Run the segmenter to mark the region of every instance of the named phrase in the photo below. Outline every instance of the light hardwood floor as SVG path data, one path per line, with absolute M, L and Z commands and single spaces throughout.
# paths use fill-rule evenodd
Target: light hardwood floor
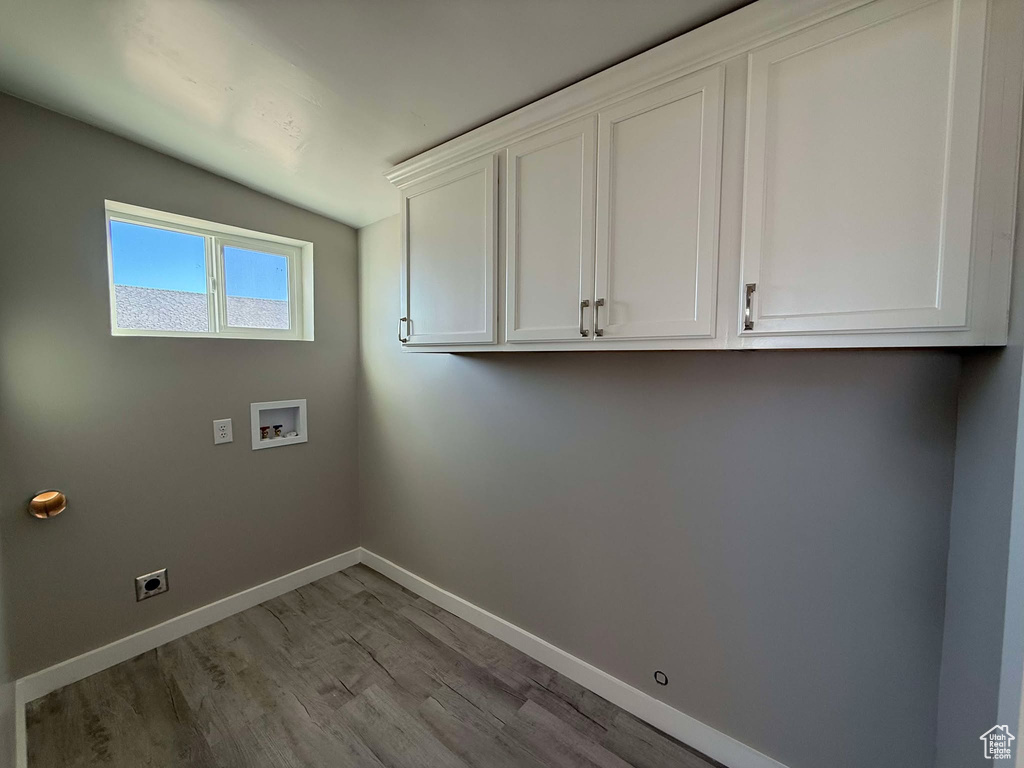
M 550 669 L 360 564 L 253 608 L 30 703 L 27 709 L 29 768 L 259 767 L 490 768 L 555 766 L 559 768 L 710 768 L 717 765 Z

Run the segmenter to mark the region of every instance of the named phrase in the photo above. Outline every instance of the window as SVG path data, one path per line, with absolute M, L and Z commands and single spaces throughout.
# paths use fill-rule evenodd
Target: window
M 209 337 L 313 340 L 312 286 L 312 243 L 305 242 L 109 201 L 106 206 L 110 285 L 112 335 Z

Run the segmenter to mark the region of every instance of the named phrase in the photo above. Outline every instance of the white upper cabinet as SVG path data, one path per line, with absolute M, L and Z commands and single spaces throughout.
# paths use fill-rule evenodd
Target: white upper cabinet
M 403 260 L 402 265 L 402 318 L 399 324 L 399 336 L 409 345 L 495 343 L 495 278 L 497 266 L 496 233 L 496 156 L 488 155 L 408 186 L 403 190 L 402 209 Z
M 408 160 L 386 174 L 402 191 L 404 255 L 400 336 L 407 349 L 423 351 L 828 348 L 1000 345 L 1007 342 L 1024 78 L 1023 0 L 758 0 L 741 9 Z
M 508 147 L 506 157 L 506 339 L 511 342 L 546 340 L 576 340 L 589 337 L 593 286 L 596 122 L 593 116 L 552 129 Z
M 604 339 L 712 336 L 714 331 L 718 217 L 724 69 L 717 66 L 659 87 L 599 112 L 595 335 Z
M 747 158 L 744 201 L 743 300 L 750 302 L 746 334 L 865 332 L 963 327 L 967 321 L 986 6 L 985 0 L 939 0 L 929 3 L 881 0 L 752 52 L 749 57 Z

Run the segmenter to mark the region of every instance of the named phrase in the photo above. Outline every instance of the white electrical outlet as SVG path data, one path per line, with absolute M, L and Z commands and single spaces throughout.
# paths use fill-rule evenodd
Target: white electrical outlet
M 229 443 L 233 441 L 232 428 L 232 421 L 229 417 L 228 419 L 213 420 L 214 434 L 214 444 Z
M 167 568 L 140 576 L 135 578 L 136 597 L 138 602 L 158 594 L 168 591 L 169 587 L 167 576 Z

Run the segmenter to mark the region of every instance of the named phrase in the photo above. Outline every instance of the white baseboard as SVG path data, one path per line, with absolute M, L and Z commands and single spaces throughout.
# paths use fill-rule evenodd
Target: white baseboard
M 657 728 L 731 768 L 787 768 L 783 764 L 660 701 L 507 621 L 435 585 L 365 548 L 356 548 L 202 607 L 18 680 L 15 689 L 16 700 L 18 768 L 27 768 L 27 745 L 25 725 L 25 704 L 35 699 L 275 597 L 361 562 L 426 599 L 500 639 Z
M 204 627 L 360 562 L 362 549 L 356 548 L 297 570 L 176 617 L 18 680 L 15 689 L 17 755 L 19 768 L 27 768 L 27 745 L 25 725 L 25 704 L 58 689 L 137 656 Z
M 498 638 L 671 736 L 731 768 L 787 768 L 783 764 L 662 702 L 513 624 L 427 581 L 419 576 L 372 552 L 363 548 L 361 562 L 431 602 Z

